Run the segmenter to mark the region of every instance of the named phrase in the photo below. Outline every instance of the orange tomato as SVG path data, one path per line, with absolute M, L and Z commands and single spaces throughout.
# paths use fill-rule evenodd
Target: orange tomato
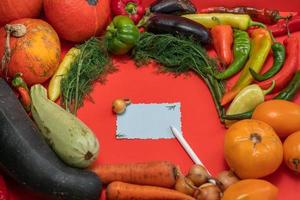
M 252 116 L 253 119 L 255 119 L 263 121 L 267 123 L 272 126 L 279 137 L 284 138 L 293 133 L 299 130 L 300 130 L 300 105 L 299 105 L 295 103 L 284 100 L 271 100 L 263 103 L 257 106 Z
M 224 145 L 224 149 L 225 159 L 230 168 L 242 179 L 251 178 L 258 178 L 266 176 L 274 172 L 280 165 L 283 159 L 283 149 L 282 144 L 279 138 L 274 131 L 273 128 L 264 122 L 256 120 L 250 119 L 246 119 L 238 122 L 232 125 L 227 131 L 225 137 Z
M 291 169 L 296 172 L 300 172 L 300 131 L 298 131 L 294 133 L 287 137 L 283 144 L 284 158 L 286 165 Z
M 232 185 L 226 190 L 225 191 L 222 200 L 277 200 L 278 188 L 266 181 L 257 179 L 247 179 L 238 182 Z

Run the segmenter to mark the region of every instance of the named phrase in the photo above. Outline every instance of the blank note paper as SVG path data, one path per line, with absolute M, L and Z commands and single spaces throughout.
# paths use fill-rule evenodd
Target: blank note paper
M 180 103 L 163 103 L 161 104 L 131 104 L 127 107 L 126 112 L 121 115 L 117 115 L 117 128 L 116 137 L 119 139 L 162 139 L 175 138 L 171 131 L 170 128 L 171 125 L 178 129 L 181 133 L 181 120 Z

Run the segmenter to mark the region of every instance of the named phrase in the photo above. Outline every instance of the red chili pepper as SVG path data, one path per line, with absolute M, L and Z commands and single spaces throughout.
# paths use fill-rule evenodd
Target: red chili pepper
M 19 73 L 17 73 L 14 77 L 12 81 L 12 85 L 18 92 L 20 96 L 21 97 L 19 97 L 22 104 L 26 111 L 29 112 L 30 110 L 31 103 L 31 99 L 27 85 L 21 76 L 23 76 Z
M 299 58 L 298 59 L 299 53 L 299 41 L 297 37 L 295 37 L 291 36 L 284 41 L 284 43 L 286 47 L 286 60 L 283 67 L 282 68 L 274 77 L 265 81 L 261 82 L 258 83 L 259 86 L 264 89 L 269 88 L 272 83 L 272 81 L 275 81 L 275 87 L 273 90 L 274 93 L 279 91 L 283 89 L 288 83 L 296 72 L 298 66 L 298 62 Z
M 6 185 L 4 178 L 3 179 L 2 175 L 0 175 L 0 200 L 7 200 L 9 199 L 9 195 Z
M 298 31 L 300 31 L 300 16 L 299 14 L 294 16 L 289 19 L 279 21 L 277 24 L 273 25 L 268 27 L 268 29 L 272 32 L 273 36 L 282 36 L 287 34 L 289 30 L 290 33 Z
M 215 25 L 211 30 L 213 42 L 213 44 L 218 56 L 220 59 L 222 64 L 226 66 L 230 64 L 231 63 L 233 58 L 233 54 L 231 50 L 231 48 L 233 41 L 233 31 L 230 25 Z
M 212 7 L 210 8 L 203 9 L 199 12 L 202 13 L 227 13 L 242 14 L 246 14 L 250 15 L 253 20 L 261 22 L 267 24 L 272 24 L 276 23 L 279 19 L 286 18 L 281 16 L 278 10 L 260 9 L 255 8 L 251 7 L 236 7 L 232 8 L 220 7 Z
M 111 0 L 111 6 L 112 12 L 114 16 L 121 15 L 125 15 L 130 17 L 134 22 L 136 24 L 138 23 L 145 13 L 145 9 L 141 2 L 141 0 Z

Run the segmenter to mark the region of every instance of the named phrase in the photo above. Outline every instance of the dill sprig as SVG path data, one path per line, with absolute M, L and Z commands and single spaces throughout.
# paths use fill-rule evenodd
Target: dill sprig
M 222 81 L 215 79 L 213 75 L 217 67 L 215 60 L 209 57 L 205 49 L 198 43 L 191 38 L 182 37 L 178 36 L 174 36 L 167 34 L 154 34 L 146 32 L 141 35 L 140 39 L 133 50 L 132 56 L 138 66 L 143 65 L 147 63 L 152 59 L 163 66 L 165 70 L 177 73 L 177 74 L 189 71 L 191 70 L 195 72 L 204 80 L 208 87 L 211 93 L 218 112 L 219 116 L 222 122 L 222 117 L 224 109 L 220 104 L 220 100 L 222 97 L 224 90 L 224 86 Z
M 103 81 L 103 77 L 107 74 L 115 70 L 111 63 L 111 61 L 104 44 L 103 40 L 93 37 L 84 43 L 75 47 L 80 49 L 80 53 L 71 65 L 70 70 L 66 76 L 61 80 L 61 90 L 62 94 L 61 97 L 62 103 L 65 107 L 66 110 L 75 114 L 80 106 L 82 106 L 84 100 L 91 90 L 93 83 L 98 80 Z

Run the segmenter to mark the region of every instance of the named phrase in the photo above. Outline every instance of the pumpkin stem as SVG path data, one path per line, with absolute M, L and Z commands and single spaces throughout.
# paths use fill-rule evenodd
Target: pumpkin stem
M 6 32 L 6 37 L 4 53 L 2 59 L 2 67 L 1 69 L 2 73 L 5 69 L 5 77 L 7 80 L 8 67 L 9 61 L 10 63 L 11 55 L 10 39 L 11 35 L 18 38 L 21 37 L 23 37 L 27 32 L 26 26 L 22 24 L 6 24 L 4 28 Z

